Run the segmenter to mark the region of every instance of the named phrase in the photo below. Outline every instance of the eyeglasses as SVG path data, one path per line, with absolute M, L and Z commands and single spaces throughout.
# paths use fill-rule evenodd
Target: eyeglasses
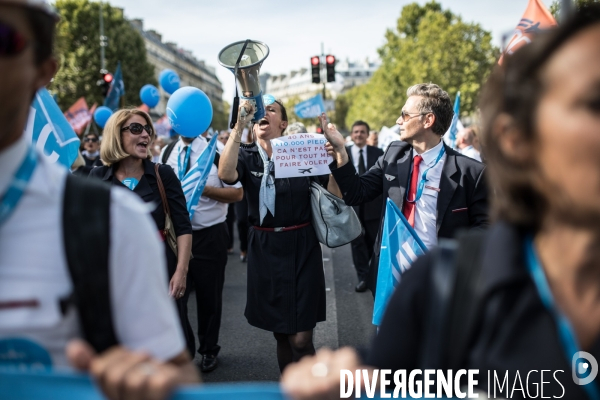
M 411 119 L 417 116 L 420 116 L 428 114 L 429 113 L 408 113 L 403 110 L 401 112 L 401 117 L 404 122 L 406 122 Z M 411 117 L 411 114 L 415 114 L 413 115 Z
M 135 123 L 132 123 L 128 126 L 122 127 L 121 132 L 123 132 L 129 130 L 133 135 L 137 135 L 141 134 L 144 129 L 149 135 L 153 135 L 153 130 L 151 126 L 149 125 L 142 125 L 139 123 L 133 122 Z
M 0 21 L 0 57 L 5 57 L 14 56 L 19 54 L 27 47 L 28 43 L 24 36 L 9 25 L 8 25 Z
M 86 138 L 85 137 L 84 142 L 90 142 L 94 143 L 99 141 L 99 139 L 97 138 Z

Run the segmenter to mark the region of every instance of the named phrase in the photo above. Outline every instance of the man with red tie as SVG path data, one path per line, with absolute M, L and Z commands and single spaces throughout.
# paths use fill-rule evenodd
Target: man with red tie
M 408 98 L 397 121 L 401 128 L 400 141 L 393 142 L 370 170 L 359 176 L 347 156 L 342 135 L 322 115 L 321 120 L 328 142 L 327 147 L 334 160 L 330 168 L 346 204 L 355 206 L 370 201 L 383 193 L 383 211 L 388 197 L 396 203 L 428 249 L 438 244 L 438 238 L 453 238 L 460 229 L 482 228 L 488 225 L 488 213 L 487 188 L 483 164 L 460 154 L 444 144 L 442 137 L 449 127 L 453 117 L 453 104 L 448 94 L 437 85 L 429 83 L 414 85 L 406 91 Z M 374 293 L 381 241 L 380 233 L 375 244 L 369 280 L 369 286 Z

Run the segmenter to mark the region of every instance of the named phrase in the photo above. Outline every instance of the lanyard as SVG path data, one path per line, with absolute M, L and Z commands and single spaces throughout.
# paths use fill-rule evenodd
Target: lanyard
M 567 318 L 560 312 L 556 306 L 545 275 L 533 244 L 533 236 L 528 236 L 525 242 L 525 248 L 528 271 L 536 286 L 542 302 L 554 318 L 558 326 L 560 340 L 563 350 L 568 362 L 570 363 L 575 353 L 581 351 L 572 327 Z M 589 398 L 593 400 L 600 400 L 600 394 L 597 387 L 594 382 L 583 386 Z M 576 363 L 572 363 L 572 367 L 576 368 Z
M 191 151 L 191 144 L 187 146 L 186 154 L 185 154 L 183 166 L 181 164 L 181 154 L 178 155 L 178 170 L 179 180 L 182 181 L 185 176 L 188 164 L 189 164 Z
M 442 147 L 433 165 L 425 170 L 422 174 L 421 179 L 418 186 L 417 193 L 415 199 L 411 201 L 411 200 L 408 199 L 408 192 L 410 191 L 407 191 L 407 196 L 406 201 L 410 203 L 415 203 L 421 198 L 423 190 L 424 190 L 425 183 L 427 182 L 427 174 L 431 168 L 432 169 L 440 161 L 443 156 L 445 152 L 445 148 L 443 144 Z
M 37 165 L 37 156 L 33 147 L 29 147 L 27 155 L 16 172 L 6 191 L 2 196 L 0 200 L 0 226 L 7 220 L 14 210 L 23 195 Z

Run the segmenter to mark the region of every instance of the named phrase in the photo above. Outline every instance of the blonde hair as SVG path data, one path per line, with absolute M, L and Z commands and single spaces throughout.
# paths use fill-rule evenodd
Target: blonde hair
M 121 130 L 124 123 L 131 117 L 135 115 L 139 115 L 145 119 L 147 124 L 151 126 L 152 130 L 150 137 L 151 142 L 155 137 L 155 130 L 151 118 L 145 111 L 133 108 L 128 109 L 122 109 L 115 112 L 108 120 L 104 128 L 102 144 L 100 151 L 100 156 L 102 161 L 106 166 L 110 166 L 130 156 L 123 148 L 122 143 Z M 152 159 L 151 147 L 147 146 L 147 159 Z

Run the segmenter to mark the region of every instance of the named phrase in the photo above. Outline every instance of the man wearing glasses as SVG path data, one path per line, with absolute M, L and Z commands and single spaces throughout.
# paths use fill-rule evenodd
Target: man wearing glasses
M 383 194 L 383 211 L 388 197 L 398 206 L 427 248 L 436 246 L 439 238 L 453 238 L 459 230 L 467 228 L 485 227 L 488 223 L 487 187 L 484 172 L 484 165 L 460 154 L 444 144 L 442 137 L 449 127 L 453 117 L 453 106 L 448 94 L 436 84 L 416 84 L 407 90 L 408 98 L 397 121 L 401 128 L 400 141 L 393 142 L 370 170 L 359 177 L 345 150 L 343 137 L 332 124 L 328 124 L 324 115 L 320 118 L 328 141 L 327 148 L 335 161 L 331 166 L 331 170 L 346 203 L 354 206 L 368 202 Z M 369 287 L 374 293 L 376 284 L 381 238 L 381 232 L 376 242 L 371 264 Z

